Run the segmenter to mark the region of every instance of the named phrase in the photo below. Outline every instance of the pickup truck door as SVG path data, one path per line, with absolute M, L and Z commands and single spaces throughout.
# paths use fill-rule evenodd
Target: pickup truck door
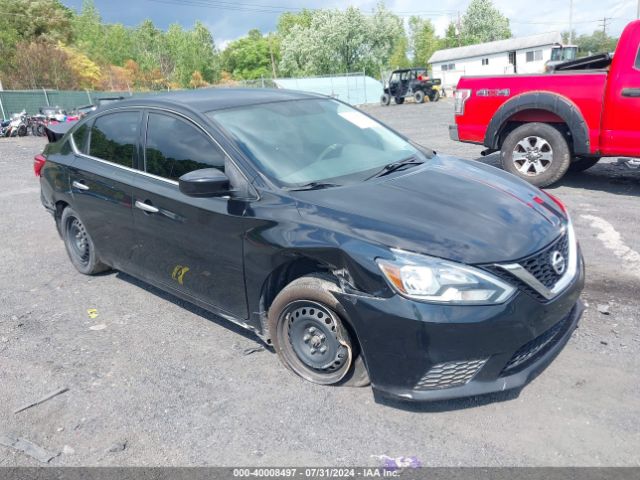
M 604 155 L 627 155 L 635 157 L 640 156 L 640 122 L 637 117 L 640 110 L 640 49 L 635 53 L 635 62 L 632 57 L 628 59 L 626 65 L 624 61 L 619 62 L 611 67 L 605 100 L 602 128 L 601 150 Z M 636 41 L 635 48 L 638 49 Z

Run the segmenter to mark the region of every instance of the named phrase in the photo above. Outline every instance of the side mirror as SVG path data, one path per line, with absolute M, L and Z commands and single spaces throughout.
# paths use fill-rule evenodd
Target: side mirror
M 194 197 L 210 197 L 226 195 L 230 193 L 230 183 L 228 177 L 220 170 L 213 168 L 206 168 L 192 171 L 183 175 L 179 178 L 179 189 L 183 194 Z

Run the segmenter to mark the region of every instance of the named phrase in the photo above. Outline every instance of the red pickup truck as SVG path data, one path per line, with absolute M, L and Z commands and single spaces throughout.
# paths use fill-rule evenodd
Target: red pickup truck
M 640 21 L 634 21 L 625 28 L 613 57 L 604 55 L 591 64 L 583 62 L 588 67 L 596 65 L 598 69 L 576 70 L 558 70 L 551 74 L 527 75 L 511 75 L 491 77 L 464 77 L 460 79 L 455 94 L 455 125 L 450 125 L 450 135 L 453 140 L 486 145 L 485 155 L 500 150 L 503 168 L 537 186 L 547 186 L 557 181 L 570 169 L 580 171 L 595 165 L 602 156 L 640 156 Z

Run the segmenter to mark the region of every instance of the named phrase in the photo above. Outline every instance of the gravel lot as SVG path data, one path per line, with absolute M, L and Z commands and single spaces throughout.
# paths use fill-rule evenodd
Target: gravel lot
M 252 335 L 123 274 L 113 273 L 89 278 L 73 270 L 51 219 L 40 204 L 38 182 L 32 174 L 32 158 L 43 147 L 43 139 L 0 139 L 0 204 L 3 213 L 0 220 L 0 434 L 25 438 L 56 454 L 50 465 L 380 465 L 379 456 L 415 456 L 427 466 L 461 466 L 546 465 L 561 466 L 640 465 L 640 236 L 640 172 L 608 159 L 585 173 L 569 177 L 550 190 L 565 201 L 572 212 L 587 264 L 586 311 L 580 327 L 558 358 L 518 396 L 506 395 L 437 404 L 412 409 L 375 403 L 370 389 L 328 388 L 307 384 L 282 369 L 275 355 L 267 349 L 249 354 L 247 349 L 260 345 Z M 446 100 L 436 104 L 366 107 L 367 111 L 421 143 L 470 160 L 480 157 L 481 147 L 449 142 L 447 126 L 452 120 L 452 103 Z M 0 445 L 0 466 L 41 465 L 27 455 Z M 13 411 L 63 386 L 69 391 L 18 414 Z M 598 305 L 608 305 L 609 315 L 598 312 Z M 88 310 L 96 309 L 97 317 L 91 319 Z M 496 162 L 495 154 L 482 161 Z

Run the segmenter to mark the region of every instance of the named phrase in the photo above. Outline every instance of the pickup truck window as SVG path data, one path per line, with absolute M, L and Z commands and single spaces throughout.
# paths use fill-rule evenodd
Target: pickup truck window
M 636 58 L 635 63 L 635 67 L 636 69 L 640 69 L 640 47 L 639 49 Z

